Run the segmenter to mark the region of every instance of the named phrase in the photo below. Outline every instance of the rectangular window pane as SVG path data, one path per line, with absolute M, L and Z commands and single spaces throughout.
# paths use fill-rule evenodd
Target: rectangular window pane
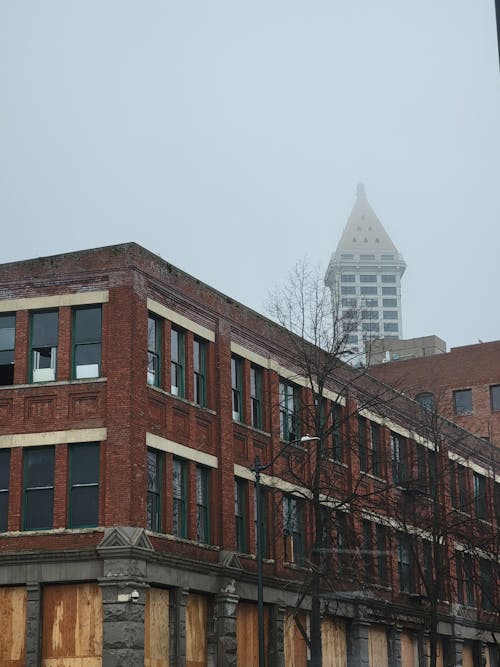
M 56 361 L 58 329 L 58 311 L 44 311 L 37 313 L 32 313 L 31 318 L 31 352 L 32 382 L 52 381 L 56 379 Z
M 173 534 L 183 538 L 187 538 L 187 465 L 184 460 L 173 458 L 173 465 Z
M 359 459 L 360 471 L 365 472 L 367 471 L 368 464 L 367 449 L 367 444 L 366 439 L 367 435 L 366 426 L 366 420 L 362 417 L 358 417 L 358 429 L 359 451 Z
M 100 449 L 98 443 L 86 443 L 70 445 L 69 456 L 69 510 L 68 523 L 70 527 L 89 527 L 98 525 L 99 493 L 99 463 Z
M 196 491 L 197 513 L 197 541 L 209 544 L 210 540 L 209 507 L 209 474 L 207 469 L 197 465 L 196 470 Z
M 389 298 L 384 298 L 383 301 L 383 307 L 388 308 L 396 308 L 397 306 L 397 299 Z
M 356 288 L 353 286 L 342 286 L 341 289 L 341 294 L 343 295 L 356 294 Z
M 171 332 L 171 393 L 178 396 L 183 397 L 185 396 L 185 332 L 174 327 L 172 327 Z
M 453 391 L 454 412 L 456 416 L 472 413 L 473 408 L 472 403 L 472 389 L 465 389 Z
M 232 393 L 232 416 L 235 421 L 243 421 L 243 364 L 242 359 L 234 356 L 231 359 L 231 371 Z
M 147 379 L 147 384 L 151 386 L 161 387 L 161 321 L 157 318 L 151 315 L 148 318 L 148 356 Z
M 54 447 L 45 447 L 41 448 L 28 449 L 23 452 L 24 458 L 23 492 L 24 500 L 23 530 L 36 530 L 51 529 L 53 525 L 53 502 L 54 480 Z
M 361 274 L 360 277 L 360 282 L 365 283 L 370 283 L 377 282 L 377 276 L 373 274 Z
M 161 531 L 161 499 L 162 477 L 162 465 L 163 457 L 160 451 L 152 449 L 148 449 L 147 454 L 147 526 L 148 530 Z
M 500 411 L 500 385 L 495 385 L 490 387 L 491 410 L 495 411 Z
M 293 496 L 283 496 L 284 525 L 285 553 L 285 560 L 301 565 L 304 560 L 304 542 L 303 535 L 304 531 L 303 520 L 303 504 L 301 500 Z
M 355 282 L 355 275 L 351 274 L 341 274 L 341 282 Z
M 375 423 L 371 423 L 370 427 L 371 433 L 372 469 L 372 474 L 376 476 L 381 476 L 380 463 L 381 459 L 380 442 L 380 429 L 379 425 Z
M 262 369 L 252 364 L 250 371 L 250 380 L 251 402 L 252 411 L 251 416 L 251 425 L 255 428 L 262 429 Z
M 396 276 L 394 275 L 389 275 L 383 274 L 382 277 L 382 283 L 395 283 L 396 281 Z
M 206 343 L 200 339 L 194 338 L 193 348 L 194 390 L 194 402 L 203 407 L 206 405 Z
M 260 486 L 260 505 L 261 527 L 260 537 L 261 539 L 261 552 L 264 558 L 268 557 L 267 523 L 267 491 Z M 255 525 L 256 547 L 257 547 L 259 536 L 257 533 L 258 529 L 257 516 L 257 495 L 255 491 L 254 496 L 254 509 Z M 256 488 L 254 484 L 254 489 Z
M 280 401 L 280 436 L 282 440 L 290 442 L 300 439 L 300 392 L 299 388 L 291 384 L 286 381 L 282 380 L 279 385 Z
M 2 314 L 0 317 L 0 385 L 12 385 L 14 382 L 14 361 L 15 339 L 15 315 Z
M 239 479 L 235 479 L 234 488 L 235 515 L 236 533 L 236 543 L 237 551 L 243 553 L 247 553 L 247 535 L 246 506 L 246 481 Z
M 395 319 L 397 320 L 398 318 L 398 310 L 394 311 L 390 310 L 392 311 L 383 311 L 383 316 L 384 320 Z
M 0 532 L 5 532 L 8 528 L 8 508 L 9 492 L 10 470 L 10 449 L 1 449 L 0 452 Z
M 99 377 L 100 373 L 101 355 L 101 339 L 102 335 L 101 306 L 74 309 L 74 378 L 88 378 Z
M 363 295 L 375 295 L 379 292 L 377 292 L 378 288 L 374 286 L 362 286 L 360 289 L 360 294 Z

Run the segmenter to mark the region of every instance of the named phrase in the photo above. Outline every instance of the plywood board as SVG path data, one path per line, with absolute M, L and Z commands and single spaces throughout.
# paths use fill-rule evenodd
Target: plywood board
M 186 667 L 206 667 L 207 663 L 207 634 L 208 612 L 208 601 L 206 597 L 198 594 L 189 594 L 186 607 Z
M 285 663 L 286 667 L 307 667 L 307 645 L 295 621 L 295 610 L 290 610 L 286 612 L 284 628 L 284 637 Z M 305 628 L 307 627 L 307 620 L 305 614 L 300 613 L 299 616 L 302 623 Z
M 401 636 L 401 663 L 402 667 L 415 667 L 416 663 L 416 656 L 418 656 L 417 650 L 417 644 L 415 639 L 411 632 L 402 631 Z
M 259 658 L 258 631 L 258 607 L 256 604 L 240 602 L 237 609 L 237 622 L 236 629 L 237 651 L 237 667 L 243 667 L 257 665 Z M 264 606 L 264 635 L 265 655 L 268 655 L 269 610 Z
M 146 593 L 146 600 L 144 626 L 144 635 L 145 639 L 144 652 L 144 667 L 169 667 L 169 604 L 170 600 L 168 591 L 163 589 L 155 588 L 149 588 Z
M 464 642 L 462 649 L 462 667 L 474 667 L 473 652 L 473 648 L 472 644 L 468 642 Z
M 344 621 L 330 617 L 326 617 L 323 621 L 322 626 L 322 644 L 323 664 L 333 667 L 347 667 L 347 653 L 346 630 Z
M 26 589 L 23 587 L 5 587 L 0 589 L 0 665 L 5 665 L 5 667 L 24 667 L 25 659 L 26 617 Z
M 388 663 L 388 658 L 387 635 L 385 626 L 377 625 L 371 625 L 369 631 L 369 661 L 370 667 L 387 667 Z
M 96 583 L 48 586 L 43 588 L 42 659 L 42 667 L 102 667 L 102 603 L 101 590 L 97 584 Z

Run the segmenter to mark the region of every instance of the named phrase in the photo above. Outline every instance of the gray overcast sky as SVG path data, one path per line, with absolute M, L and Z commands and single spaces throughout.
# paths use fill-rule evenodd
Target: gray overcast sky
M 436 333 L 451 346 L 500 339 L 500 308 L 498 302 L 500 231 L 500 83 L 493 0 L 176 0 L 43 0 L 3 0 L 0 4 L 0 263 L 133 240 L 241 302 L 262 311 L 270 286 L 283 281 L 289 268 L 304 255 L 326 267 L 353 205 L 358 181 L 364 181 L 369 201 L 409 265 L 403 280 L 404 337 Z

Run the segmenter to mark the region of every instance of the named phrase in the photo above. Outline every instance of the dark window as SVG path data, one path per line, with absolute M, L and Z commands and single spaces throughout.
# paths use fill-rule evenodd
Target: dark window
M 409 538 L 406 536 L 399 536 L 398 553 L 398 569 L 400 592 L 411 592 L 412 586 L 412 568 L 411 547 Z
M 481 519 L 485 519 L 487 515 L 486 488 L 486 478 L 478 473 L 474 473 L 474 500 L 475 510 L 477 518 Z
M 423 493 L 427 493 L 428 489 L 427 451 L 423 446 L 419 445 L 417 447 L 417 463 L 418 485 L 419 490 L 423 492 Z
M 260 492 L 260 505 L 261 527 L 260 537 L 261 539 L 261 552 L 264 557 L 268 557 L 267 521 L 267 491 L 261 487 Z M 258 544 L 259 534 L 258 536 L 257 509 L 257 497 L 254 492 L 254 505 L 255 527 L 256 545 Z
M 332 455 L 334 460 L 341 462 L 343 458 L 342 426 L 342 410 L 340 406 L 335 403 L 332 408 L 332 421 L 333 419 L 332 430 L 333 442 Z
M 391 431 L 391 455 L 393 479 L 394 484 L 399 485 L 403 484 L 407 481 L 406 456 L 406 442 L 405 438 Z
M 210 543 L 209 489 L 209 471 L 205 468 L 201 466 L 196 466 L 196 498 L 197 508 L 196 506 L 197 529 L 196 536 L 198 541 L 204 543 Z
M 432 590 L 432 576 L 433 572 L 432 567 L 432 545 L 430 541 L 424 540 L 422 544 L 423 561 L 422 566 L 423 589 L 426 594 L 429 594 Z
M 302 500 L 292 496 L 283 496 L 284 524 L 285 554 L 285 561 L 301 565 L 304 561 L 304 527 L 303 504 Z
M 396 308 L 397 306 L 397 299 L 391 298 L 384 298 L 383 301 L 383 307 L 388 308 Z
M 434 395 L 429 392 L 425 392 L 417 395 L 415 399 L 420 405 L 423 408 L 429 411 L 434 411 Z
M 179 537 L 187 538 L 187 464 L 185 460 L 173 458 L 173 487 L 172 491 L 173 501 L 173 519 L 172 530 L 173 534 Z
M 337 546 L 338 564 L 339 574 L 345 574 L 348 568 L 349 560 L 347 532 L 347 521 L 345 513 L 337 510 L 336 515 L 336 534 Z
M 0 317 L 0 385 L 12 385 L 14 382 L 14 362 L 15 340 L 15 315 L 1 314 Z
M 10 449 L 0 449 L 0 532 L 4 532 L 8 530 L 8 514 L 9 492 L 10 468 Z
M 373 323 L 369 322 L 371 323 L 362 323 L 362 331 L 367 332 L 379 332 L 379 323 Z
M 383 316 L 384 320 L 397 320 L 398 318 L 398 311 L 396 310 L 384 310 L 383 312 Z
M 280 436 L 282 440 L 290 442 L 300 439 L 300 388 L 282 379 L 279 384 L 280 402 Z
M 481 602 L 481 608 L 487 611 L 493 611 L 494 607 L 494 599 L 495 591 L 492 562 L 481 557 L 480 562 L 480 580 Z
M 382 294 L 385 295 L 396 295 L 397 293 L 397 291 L 395 287 L 382 287 Z
M 362 310 L 361 313 L 361 318 L 364 319 L 378 320 L 379 319 L 379 315 L 378 311 L 374 310 Z
M 472 401 L 472 389 L 465 389 L 453 391 L 454 414 L 458 416 L 472 413 L 473 408 Z
M 353 286 L 342 286 L 341 289 L 341 293 L 342 295 L 355 294 L 356 292 L 356 288 Z
M 161 351 L 162 347 L 161 334 L 162 328 L 161 321 L 154 316 L 150 315 L 148 318 L 148 357 L 147 380 L 148 385 L 160 387 L 161 385 Z
M 101 306 L 93 306 L 95 307 L 76 308 L 73 312 L 73 352 L 74 378 L 92 378 L 100 376 L 101 356 L 102 320 Z
M 56 376 L 56 365 L 58 330 L 58 311 L 44 311 L 31 314 L 31 377 L 33 382 L 50 381 L 55 380 Z
M 380 428 L 378 424 L 371 422 L 371 443 L 372 447 L 371 451 L 372 457 L 372 471 L 373 475 L 378 476 L 382 475 L 381 466 L 381 462 L 382 458 L 381 456 L 380 433 Z
M 202 407 L 206 406 L 206 352 L 207 346 L 205 341 L 195 338 L 193 344 L 193 348 L 194 390 L 194 402 Z
M 376 527 L 377 549 L 378 574 L 379 582 L 382 586 L 387 585 L 387 560 L 386 531 L 385 526 L 378 523 Z
M 373 274 L 361 274 L 360 277 L 360 282 L 365 283 L 370 283 L 377 282 L 377 276 Z
M 363 520 L 362 524 L 363 532 L 363 555 L 364 571 L 365 583 L 372 583 L 374 579 L 374 566 L 372 536 L 372 526 L 371 522 L 367 520 Z
M 70 444 L 69 453 L 69 504 L 68 525 L 73 528 L 97 526 L 99 519 L 99 461 L 100 449 L 98 443 Z
M 459 502 L 459 509 L 464 512 L 469 511 L 468 503 L 467 484 L 467 470 L 465 466 L 458 464 L 457 469 L 458 488 Z
M 375 286 L 362 286 L 360 289 L 360 294 L 363 295 L 376 295 L 378 292 L 378 288 Z
M 342 298 L 341 303 L 342 307 L 355 308 L 357 304 L 355 298 Z
M 355 275 L 351 274 L 341 274 L 341 282 L 355 282 Z
M 457 551 L 455 554 L 456 567 L 457 587 L 457 595 L 459 603 L 469 606 L 474 606 L 475 602 L 474 587 L 474 570 L 472 557 L 468 554 Z
M 54 465 L 54 447 L 43 447 L 41 448 L 28 448 L 24 450 L 23 497 L 24 501 L 23 514 L 23 530 L 44 530 L 53 528 Z
M 494 495 L 495 513 L 497 522 L 500 527 L 500 483 L 495 483 L 494 486 Z
M 365 307 L 369 308 L 378 307 L 378 299 L 370 298 L 368 298 L 363 300 Z M 377 319 L 378 317 L 378 312 L 377 314 Z
M 178 396 L 183 397 L 185 396 L 185 332 L 172 326 L 171 331 L 171 393 Z
M 247 483 L 243 479 L 236 478 L 234 485 L 235 518 L 236 528 L 236 547 L 238 552 L 243 553 L 247 553 L 247 504 L 246 500 L 247 496 Z
M 359 451 L 359 459 L 360 471 L 366 472 L 368 467 L 368 460 L 367 437 L 366 420 L 362 417 L 358 417 L 358 429 Z
M 491 409 L 494 411 L 500 411 L 500 385 L 490 386 L 490 395 Z M 1 331 L 0 334 L 1 336 Z
M 162 501 L 161 497 L 162 483 L 162 472 L 163 455 L 160 451 L 152 449 L 148 449 L 147 454 L 147 529 L 155 531 L 161 531 L 162 527 L 162 514 L 161 509 Z
M 232 355 L 231 360 L 231 375 L 232 397 L 232 416 L 234 421 L 243 421 L 243 359 Z
M 262 416 L 262 370 L 259 366 L 252 365 L 250 369 L 250 383 L 251 405 L 251 425 L 255 428 L 262 429 L 263 425 Z
M 382 283 L 396 283 L 396 277 L 395 275 L 391 275 L 383 274 L 382 277 Z
M 384 331 L 387 332 L 397 332 L 398 330 L 398 323 L 384 322 Z

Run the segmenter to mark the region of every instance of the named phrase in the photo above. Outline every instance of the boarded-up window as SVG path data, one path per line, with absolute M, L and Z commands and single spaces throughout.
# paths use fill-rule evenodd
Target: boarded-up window
M 186 667 L 207 667 L 207 631 L 208 609 L 208 601 L 205 596 L 194 594 L 189 594 L 186 607 Z
M 237 624 L 236 628 L 237 648 L 237 667 L 243 667 L 257 665 L 259 661 L 258 628 L 258 608 L 256 604 L 246 603 L 239 603 L 237 610 Z M 269 611 L 267 607 L 264 607 L 264 638 L 265 656 L 268 656 L 268 640 L 269 618 Z
M 25 638 L 26 616 L 26 589 L 23 587 L 6 587 L 0 589 L 0 665 L 5 665 L 5 667 L 24 667 L 25 663 Z
M 468 642 L 464 642 L 462 649 L 462 667 L 474 667 L 473 651 L 473 647 L 472 643 Z
M 402 667 L 415 667 L 416 662 L 417 646 L 416 642 L 412 634 L 409 632 L 402 631 L 401 636 L 401 663 Z
M 85 667 L 102 667 L 102 603 L 101 590 L 96 583 L 47 586 L 43 590 L 42 667 L 58 667 L 62 664 L 67 665 L 85 665 Z
M 285 663 L 287 667 L 307 667 L 307 645 L 296 623 L 294 611 L 288 611 L 285 618 L 284 633 Z M 301 613 L 299 618 L 304 628 L 306 628 L 306 619 L 305 615 Z
M 387 667 L 388 663 L 387 636 L 385 626 L 372 625 L 369 630 L 369 661 L 370 667 Z
M 328 617 L 322 621 L 322 646 L 323 664 L 333 667 L 347 667 L 347 656 L 346 633 L 345 623 L 341 620 Z
M 144 624 L 144 667 L 169 667 L 170 663 L 169 656 L 169 591 L 156 588 L 147 589 Z

